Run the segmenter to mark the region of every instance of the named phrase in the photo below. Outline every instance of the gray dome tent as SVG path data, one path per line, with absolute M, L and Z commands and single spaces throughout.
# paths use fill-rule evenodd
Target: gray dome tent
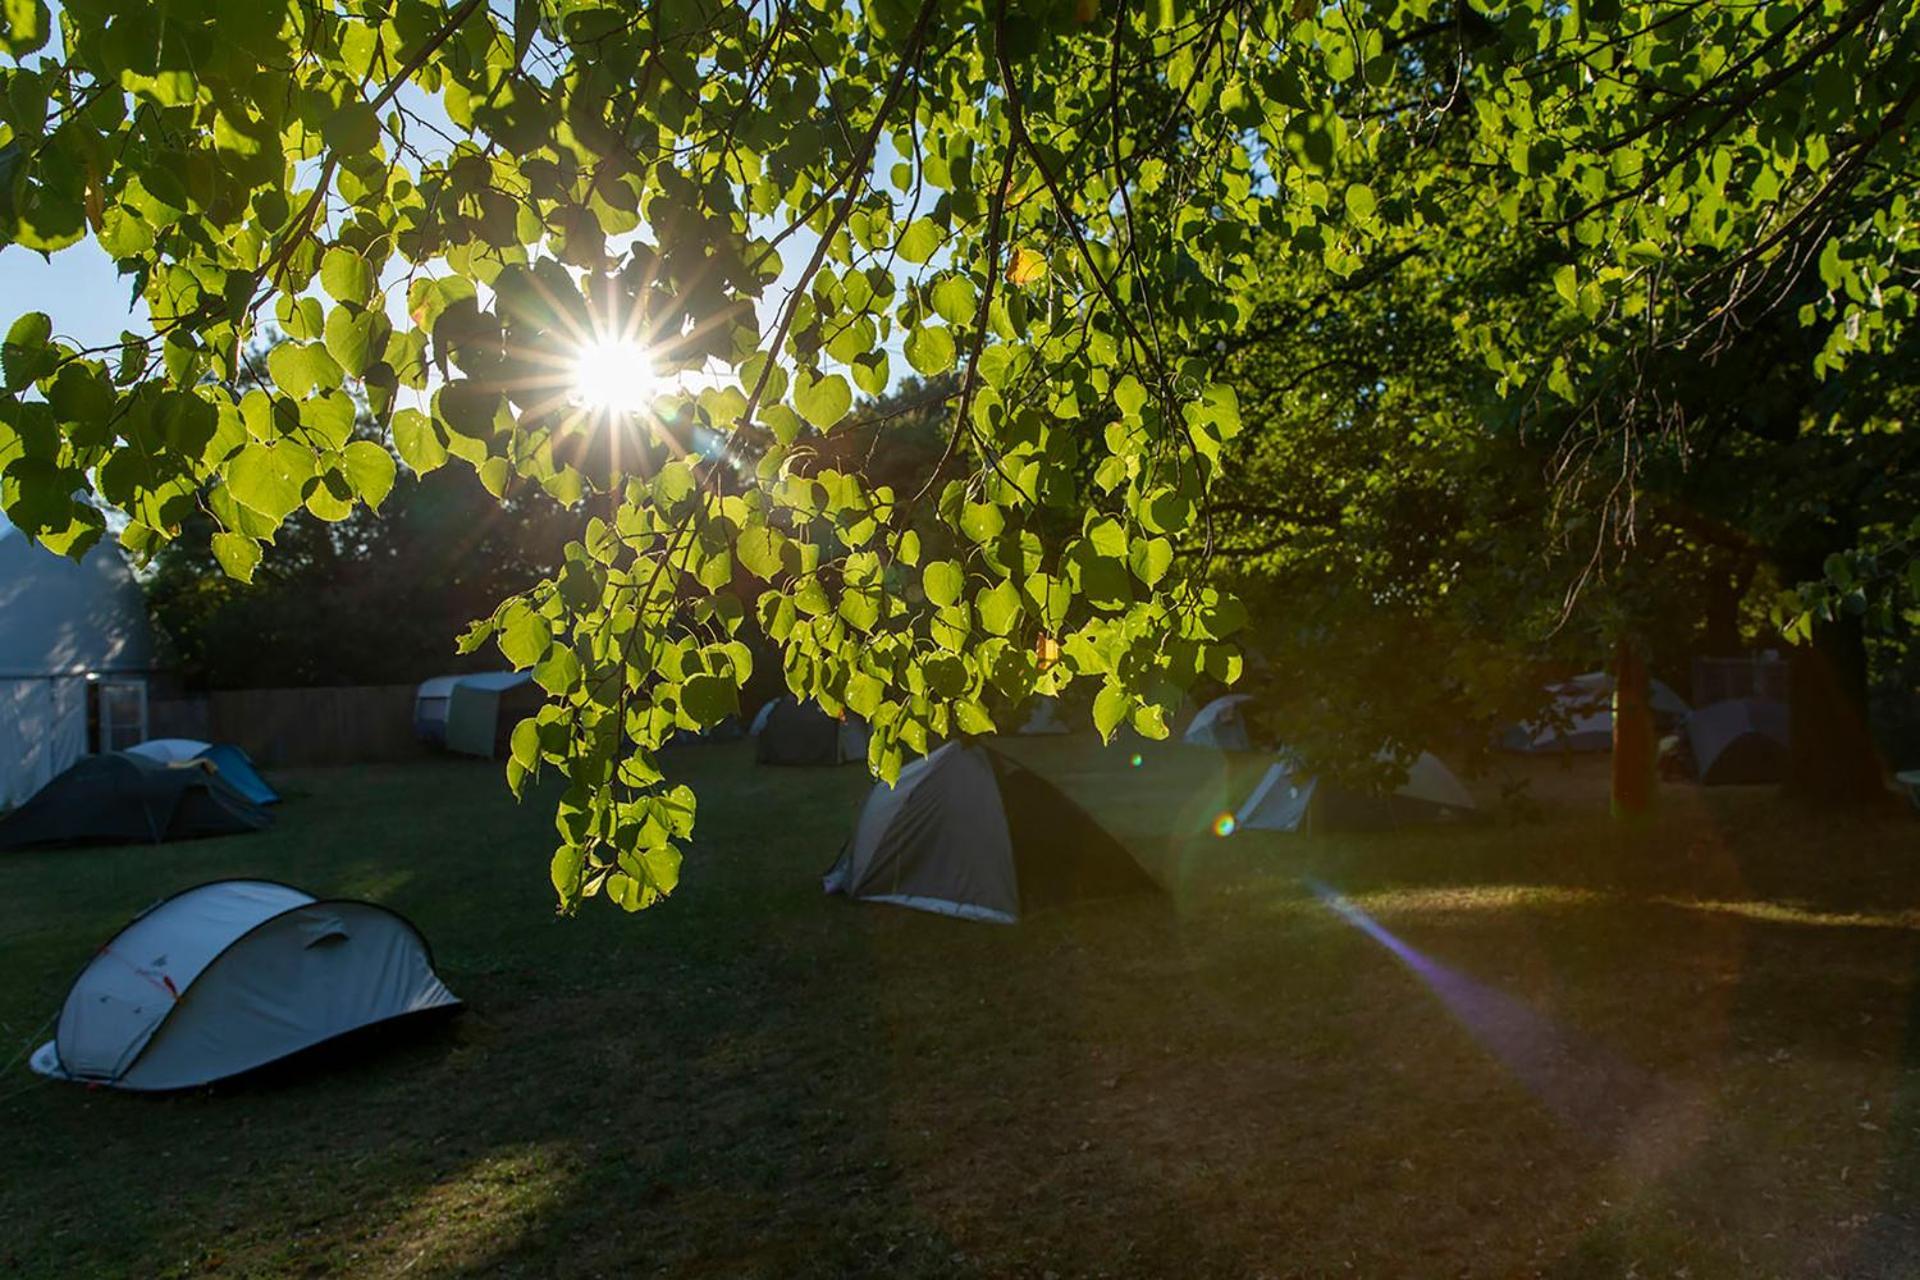
M 1039 775 L 983 745 L 952 741 L 903 769 L 895 785 L 877 784 L 869 794 L 847 846 L 822 883 L 826 892 L 969 919 L 1013 924 L 1026 912 L 1067 902 L 1159 889 L 1121 844 L 1082 809 Z
M 1273 764 L 1235 816 L 1235 830 L 1262 829 L 1308 833 L 1378 830 L 1457 819 L 1477 812 L 1473 799 L 1451 771 L 1435 756 L 1424 752 L 1409 765 L 1405 780 L 1390 794 L 1373 794 L 1316 778 L 1298 776 L 1288 763 Z
M 151 842 L 200 838 L 258 830 L 271 825 L 273 816 L 248 800 L 203 760 L 172 766 L 127 751 L 85 757 L 43 787 L 29 801 L 0 820 L 0 850 L 59 845 Z
M 283 883 L 230 879 L 185 890 L 140 914 L 96 952 L 70 988 L 58 1018 L 55 1037 L 35 1051 L 30 1064 L 42 1075 L 139 1091 L 189 1089 L 241 1074 L 356 1030 L 407 1015 L 460 1004 L 435 974 L 425 940 L 407 920 L 386 908 L 358 901 L 323 901 Z
M 1770 700 L 1749 698 L 1721 701 L 1694 711 L 1685 724 L 1698 780 L 1704 785 L 1762 784 L 1782 781 L 1787 776 L 1789 751 L 1789 714 L 1787 706 Z
M 811 703 L 802 703 L 791 697 L 782 697 L 762 707 L 753 723 L 757 763 L 777 765 L 836 765 L 866 760 L 870 732 L 864 722 L 850 713 L 837 720 Z

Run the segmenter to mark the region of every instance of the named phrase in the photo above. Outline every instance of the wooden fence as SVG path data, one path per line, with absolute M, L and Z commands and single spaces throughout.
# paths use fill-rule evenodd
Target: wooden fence
M 216 691 L 182 698 L 155 700 L 149 705 L 149 733 L 154 737 L 174 736 L 237 743 L 263 766 L 315 766 L 399 761 L 425 757 L 429 750 L 417 740 L 413 727 L 414 685 L 393 685 Z

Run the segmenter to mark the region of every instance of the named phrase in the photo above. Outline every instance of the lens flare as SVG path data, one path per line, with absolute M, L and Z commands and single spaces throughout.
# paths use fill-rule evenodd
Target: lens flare
M 1223 812 L 1215 818 L 1211 826 L 1211 830 L 1216 836 L 1224 838 L 1233 834 L 1237 825 L 1234 815 Z
M 1135 753 L 1131 756 L 1130 765 L 1135 768 L 1142 767 L 1144 760 L 1142 754 Z
M 581 349 L 574 368 L 574 397 L 587 407 L 619 415 L 633 415 L 645 412 L 660 393 L 661 386 L 645 346 L 630 340 L 594 341 Z

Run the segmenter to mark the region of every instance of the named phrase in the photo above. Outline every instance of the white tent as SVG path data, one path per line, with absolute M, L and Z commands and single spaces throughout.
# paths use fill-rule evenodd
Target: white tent
M 487 757 L 505 755 L 505 740 L 520 717 L 536 709 L 543 696 L 528 672 L 500 671 L 435 677 L 421 683 L 415 692 L 414 719 L 416 737 L 459 753 Z
M 1225 750 L 1252 750 L 1252 742 L 1242 708 L 1252 701 L 1250 694 L 1230 694 L 1215 699 L 1200 710 L 1189 725 L 1184 736 L 1185 743 Z
M 895 785 L 877 784 L 867 798 L 850 841 L 823 881 L 825 892 L 974 920 L 1014 924 L 1025 912 L 1070 901 L 1158 889 L 1123 847 L 1084 811 L 1039 775 L 982 745 L 953 741 L 902 769 Z
M 772 716 L 775 708 L 782 699 L 774 698 L 767 701 L 761 705 L 751 722 L 748 732 L 753 736 L 758 736 L 765 728 Z
M 1312 833 L 1346 830 L 1371 830 L 1455 819 L 1474 812 L 1477 806 L 1458 778 L 1436 757 L 1424 751 L 1409 767 L 1405 781 L 1390 794 L 1379 795 L 1343 787 L 1311 777 L 1301 777 L 1284 761 L 1272 765 L 1235 816 L 1235 829 L 1259 829 Z
M 0 518 L 0 810 L 19 804 L 89 751 L 121 749 L 146 738 L 146 683 L 152 648 L 144 598 L 117 546 L 102 542 L 78 563 L 36 545 Z M 98 742 L 88 740 L 90 701 L 99 727 Z
M 448 709 L 452 688 L 462 677 L 449 675 L 427 679 L 418 686 L 414 708 L 414 725 L 416 734 L 422 741 L 444 744 Z
M 72 985 L 59 1015 L 55 1037 L 35 1051 L 31 1065 L 43 1075 L 140 1091 L 191 1088 L 239 1074 L 353 1031 L 406 1015 L 460 1004 L 435 974 L 424 938 L 402 916 L 374 904 L 342 900 L 322 901 L 290 886 L 267 881 L 231 880 L 202 885 L 164 900 L 137 917 L 97 951 Z

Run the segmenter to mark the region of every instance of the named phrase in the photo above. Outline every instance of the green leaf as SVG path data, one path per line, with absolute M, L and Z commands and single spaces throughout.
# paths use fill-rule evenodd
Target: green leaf
M 971 280 L 962 275 L 949 275 L 938 281 L 930 291 L 930 300 L 935 312 L 952 325 L 965 325 L 972 321 L 977 306 L 976 291 Z
M 681 704 L 684 710 L 704 727 L 715 725 L 738 711 L 738 689 L 731 678 L 712 674 L 699 674 L 689 677 L 681 686 Z
M 936 606 L 947 607 L 959 602 L 964 586 L 964 573 L 959 563 L 948 560 L 941 560 L 928 563 L 922 571 L 922 586 L 928 600 Z
M 749 528 L 742 533 L 735 547 L 735 556 L 743 567 L 764 581 L 772 581 L 783 569 L 782 553 L 788 540 L 777 530 L 761 525 Z
M 47 348 L 52 332 L 52 321 L 45 312 L 29 312 L 17 318 L 8 331 L 4 344 L 0 349 L 0 369 L 4 369 L 5 389 L 10 392 L 22 390 L 42 375 L 46 362 Z
M 817 430 L 826 432 L 844 419 L 851 407 L 852 393 L 847 381 L 838 374 L 827 374 L 816 377 L 804 369 L 795 375 L 793 396 L 794 408 Z
M 375 282 L 373 267 L 359 254 L 343 247 L 335 247 L 327 250 L 321 261 L 320 275 L 322 286 L 337 302 L 363 306 L 371 297 Z
M 215 533 L 212 538 L 212 550 L 218 563 L 227 575 L 244 583 L 250 583 L 261 558 L 259 542 L 243 535 L 224 531 Z
M 1344 198 L 1344 202 L 1349 216 L 1357 225 L 1369 226 L 1373 223 L 1377 209 L 1377 200 L 1375 194 L 1370 187 L 1363 183 L 1355 183 L 1347 187 Z
M 1173 560 L 1173 546 L 1167 539 L 1160 537 L 1136 540 L 1129 549 L 1129 564 L 1136 577 L 1149 587 L 1154 587 L 1165 575 Z
M 42 0 L 0 0 L 0 48 L 18 60 L 40 50 L 48 42 L 51 26 L 50 7 Z
M 956 348 L 952 331 L 944 327 L 934 326 L 921 326 L 910 331 L 904 344 L 904 353 L 910 366 L 924 377 L 935 377 L 952 369 L 956 359 Z
M 278 446 L 272 448 L 258 443 L 245 446 L 229 463 L 226 478 L 227 486 L 235 501 L 265 517 L 276 526 L 301 505 L 301 477 L 296 477 L 286 465 L 286 456 Z
M 557 849 L 550 862 L 550 879 L 563 905 L 570 905 L 576 900 L 582 889 L 585 871 L 585 851 L 578 846 L 568 845 Z
M 408 408 L 397 411 L 393 417 L 392 431 L 395 448 L 406 465 L 418 475 L 430 473 L 446 462 L 448 453 L 433 422 L 426 415 L 415 409 Z
M 354 490 L 369 507 L 377 510 L 392 489 L 396 476 L 396 466 L 392 455 L 383 447 L 370 441 L 357 440 L 348 444 L 343 451 L 344 470 Z
M 544 658 L 552 642 L 552 631 L 546 619 L 521 602 L 510 608 L 497 633 L 497 644 L 504 657 L 518 670 L 532 667 Z
M 1095 698 L 1093 709 L 1095 725 L 1104 742 L 1110 742 L 1115 730 L 1127 716 L 1132 701 L 1124 691 L 1114 685 L 1102 685 Z
M 981 624 L 989 633 L 1002 636 L 1009 635 L 1017 624 L 1022 612 L 1021 592 L 1009 579 L 977 594 L 975 602 Z
M 371 107 L 362 102 L 351 102 L 327 113 L 321 127 L 322 137 L 328 148 L 347 157 L 358 157 L 372 152 L 378 144 L 380 133 L 379 119 Z
M 345 307 L 336 307 L 329 314 L 325 323 L 324 336 L 325 348 L 348 376 L 359 377 L 365 374 L 376 352 L 384 349 L 388 328 L 384 314 L 372 311 L 356 313 Z
M 524 717 L 516 723 L 510 735 L 510 757 L 528 771 L 534 769 L 540 761 L 540 742 L 539 725 L 535 717 Z
M 899 243 L 898 252 L 900 257 L 910 263 L 921 264 L 930 260 L 939 249 L 944 239 L 941 229 L 933 220 L 923 217 L 912 221 Z

